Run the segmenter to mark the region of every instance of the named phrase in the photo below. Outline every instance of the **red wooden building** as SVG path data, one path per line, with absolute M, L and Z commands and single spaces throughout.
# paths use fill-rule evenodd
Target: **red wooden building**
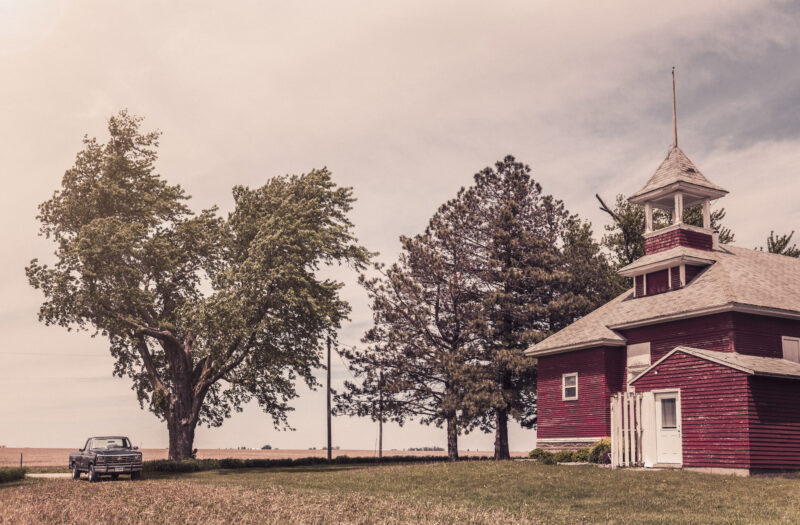
M 644 404 L 644 464 L 745 474 L 765 469 L 800 469 L 800 259 L 727 245 L 720 245 L 710 223 L 710 203 L 728 193 L 705 177 L 677 146 L 677 136 L 673 148 L 645 186 L 630 197 L 630 201 L 644 206 L 646 218 L 646 255 L 620 270 L 621 275 L 632 278 L 633 288 L 528 350 L 528 354 L 538 359 L 538 446 L 550 450 L 579 448 L 611 434 L 610 400 L 613 394 L 626 391 L 644 395 L 649 402 Z M 684 224 L 683 209 L 698 205 L 703 208 L 703 227 Z M 653 230 L 653 209 L 669 210 L 673 224 Z

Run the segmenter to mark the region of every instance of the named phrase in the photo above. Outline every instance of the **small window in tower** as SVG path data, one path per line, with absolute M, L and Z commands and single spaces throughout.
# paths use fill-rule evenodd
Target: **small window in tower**
M 578 400 L 578 373 L 562 374 L 562 400 Z
M 795 337 L 783 336 L 782 341 L 783 358 L 790 361 L 796 362 L 800 362 L 800 338 Z

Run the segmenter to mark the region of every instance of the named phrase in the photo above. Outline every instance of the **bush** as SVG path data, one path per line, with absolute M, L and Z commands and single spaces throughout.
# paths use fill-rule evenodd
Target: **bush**
M 212 459 L 188 459 L 183 461 L 165 460 L 161 460 L 147 461 L 143 463 L 143 472 L 156 472 L 187 473 L 220 468 L 220 461 Z
M 573 451 L 567 450 L 562 450 L 554 454 L 554 460 L 558 463 L 566 463 L 575 461 Z
M 312 466 L 330 464 L 340 465 L 345 464 L 419 463 L 445 462 L 449 459 L 445 456 L 395 456 L 379 458 L 375 457 L 350 457 L 343 455 L 329 461 L 325 458 L 319 457 L 309 457 L 293 459 L 247 459 L 229 458 L 217 460 L 213 459 L 188 459 L 183 461 L 159 460 L 144 462 L 143 467 L 144 472 L 186 473 L 218 469 L 273 468 Z M 458 459 L 462 461 L 486 460 L 490 457 L 469 457 Z
M 6 483 L 20 480 L 24 479 L 27 469 L 25 468 L 13 467 L 11 468 L 5 467 L 0 469 L 0 483 Z
M 593 463 L 598 463 L 603 464 L 610 463 L 610 457 L 611 443 L 610 438 L 603 438 L 592 446 L 589 453 L 589 461 Z
M 545 451 L 543 451 L 543 453 L 538 460 L 541 463 L 547 465 L 554 465 L 556 464 L 555 455 L 552 453 Z
M 576 450 L 573 454 L 573 461 L 578 462 L 588 462 L 589 460 L 591 448 L 590 447 L 587 447 Z
M 537 448 L 529 452 L 528 457 L 530 459 L 534 459 L 538 460 L 545 455 L 549 454 L 551 453 L 547 452 L 540 448 Z

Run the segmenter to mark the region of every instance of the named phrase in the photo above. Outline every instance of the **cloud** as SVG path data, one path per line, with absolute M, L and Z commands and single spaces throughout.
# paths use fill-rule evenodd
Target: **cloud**
M 105 118 L 121 107 L 146 117 L 145 125 L 164 130 L 159 170 L 168 180 L 186 187 L 197 210 L 218 203 L 224 213 L 233 205 L 229 189 L 235 184 L 261 185 L 271 176 L 329 166 L 340 184 L 353 186 L 358 200 L 352 216 L 361 241 L 388 263 L 398 255 L 398 235 L 419 233 L 436 207 L 470 182 L 474 173 L 510 152 L 533 167 L 535 177 L 573 211 L 593 221 L 597 235 L 606 219 L 594 201 L 594 194 L 632 193 L 653 173 L 671 141 L 671 66 L 678 66 L 680 143 L 702 172 L 732 193 L 721 202 L 742 246 L 756 245 L 771 229 L 791 231 L 799 221 L 791 196 L 796 189 L 800 72 L 796 67 L 798 9 L 788 2 L 602 2 L 406 2 L 400 3 L 350 2 L 138 3 L 81 2 L 53 12 L 20 1 L 11 3 L 15 16 L 0 17 L 0 42 L 14 41 L 0 56 L 5 81 L 0 86 L 0 171 L 4 185 L 0 200 L 3 250 L 0 259 L 0 287 L 7 298 L 0 310 L 0 349 L 94 351 L 104 357 L 85 365 L 85 376 L 111 376 L 111 362 L 102 340 L 39 325 L 35 317 L 41 297 L 27 285 L 22 269 L 32 257 L 48 258 L 53 246 L 37 236 L 36 205 L 50 196 L 79 149 L 83 133 L 104 137 Z M 292 436 L 273 434 L 270 421 L 253 406 L 219 429 L 198 432 L 200 446 L 262 445 L 264 440 L 280 446 L 320 446 L 322 393 L 304 393 L 290 421 L 300 430 Z M 350 273 L 337 272 L 348 283 L 344 293 L 353 305 L 352 323 L 343 330 L 342 341 L 354 345 L 371 319 L 366 299 Z M 165 440 L 163 426 L 151 415 L 140 412 L 127 383 L 119 379 L 119 392 L 130 397 L 118 407 L 145 441 Z M 409 426 L 388 431 L 390 447 L 444 443 L 443 431 Z M 371 447 L 371 423 L 342 419 L 335 434 L 344 447 Z M 2 374 L 51 377 L 59 370 L 58 360 L 15 360 Z M 90 385 L 51 386 L 47 392 L 92 411 Z M 36 383 L 20 386 L 18 399 L 25 410 L 37 410 Z M 531 448 L 533 434 L 515 430 L 512 448 Z M 491 436 L 469 436 L 465 446 L 491 448 Z M 21 443 L 42 429 L 33 425 L 14 434 Z M 50 442 L 72 431 L 64 420 Z M 0 403 L 0 420 L 11 414 Z M 336 378 L 347 372 L 338 363 Z

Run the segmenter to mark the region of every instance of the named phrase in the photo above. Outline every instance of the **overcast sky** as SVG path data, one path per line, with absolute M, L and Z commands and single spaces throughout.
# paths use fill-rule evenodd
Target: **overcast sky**
M 420 232 L 438 205 L 469 184 L 474 173 L 510 153 L 530 165 L 546 191 L 564 200 L 570 210 L 592 221 L 598 238 L 606 221 L 593 196 L 635 192 L 655 170 L 671 143 L 671 66 L 677 66 L 679 143 L 707 178 L 731 191 L 722 202 L 739 246 L 761 246 L 771 229 L 786 232 L 800 228 L 800 14 L 791 3 L 743 1 L 644 2 L 424 1 L 382 2 L 121 2 L 0 0 L 0 149 L 2 244 L 0 265 L 0 444 L 11 446 L 75 446 L 92 433 L 124 433 L 146 447 L 167 447 L 166 426 L 139 408 L 129 380 L 110 377 L 113 363 L 104 340 L 37 323 L 40 294 L 28 286 L 23 269 L 33 256 L 46 259 L 54 247 L 37 236 L 36 206 L 58 188 L 86 133 L 105 141 L 106 119 L 123 107 L 145 118 L 145 128 L 163 130 L 158 172 L 187 189 L 197 210 L 217 203 L 225 213 L 232 207 L 232 185 L 260 186 L 272 176 L 328 166 L 339 184 L 353 187 L 358 201 L 352 216 L 360 241 L 389 263 L 397 257 L 400 235 Z M 200 448 L 272 445 L 287 449 L 324 445 L 324 393 L 302 390 L 290 420 L 296 432 L 277 431 L 255 404 L 217 429 L 199 428 L 196 443 Z M 444 430 L 412 424 L 386 427 L 385 448 L 446 444 Z M 365 420 L 339 418 L 334 423 L 334 444 L 346 448 L 375 448 L 378 427 Z M 355 345 L 370 322 L 368 304 L 353 275 L 343 275 L 354 315 L 340 335 L 343 342 Z M 536 432 L 513 428 L 511 450 L 533 449 Z M 474 433 L 462 439 L 461 448 L 490 450 L 493 437 Z M 334 357 L 334 382 L 339 385 L 349 374 L 341 360 Z

